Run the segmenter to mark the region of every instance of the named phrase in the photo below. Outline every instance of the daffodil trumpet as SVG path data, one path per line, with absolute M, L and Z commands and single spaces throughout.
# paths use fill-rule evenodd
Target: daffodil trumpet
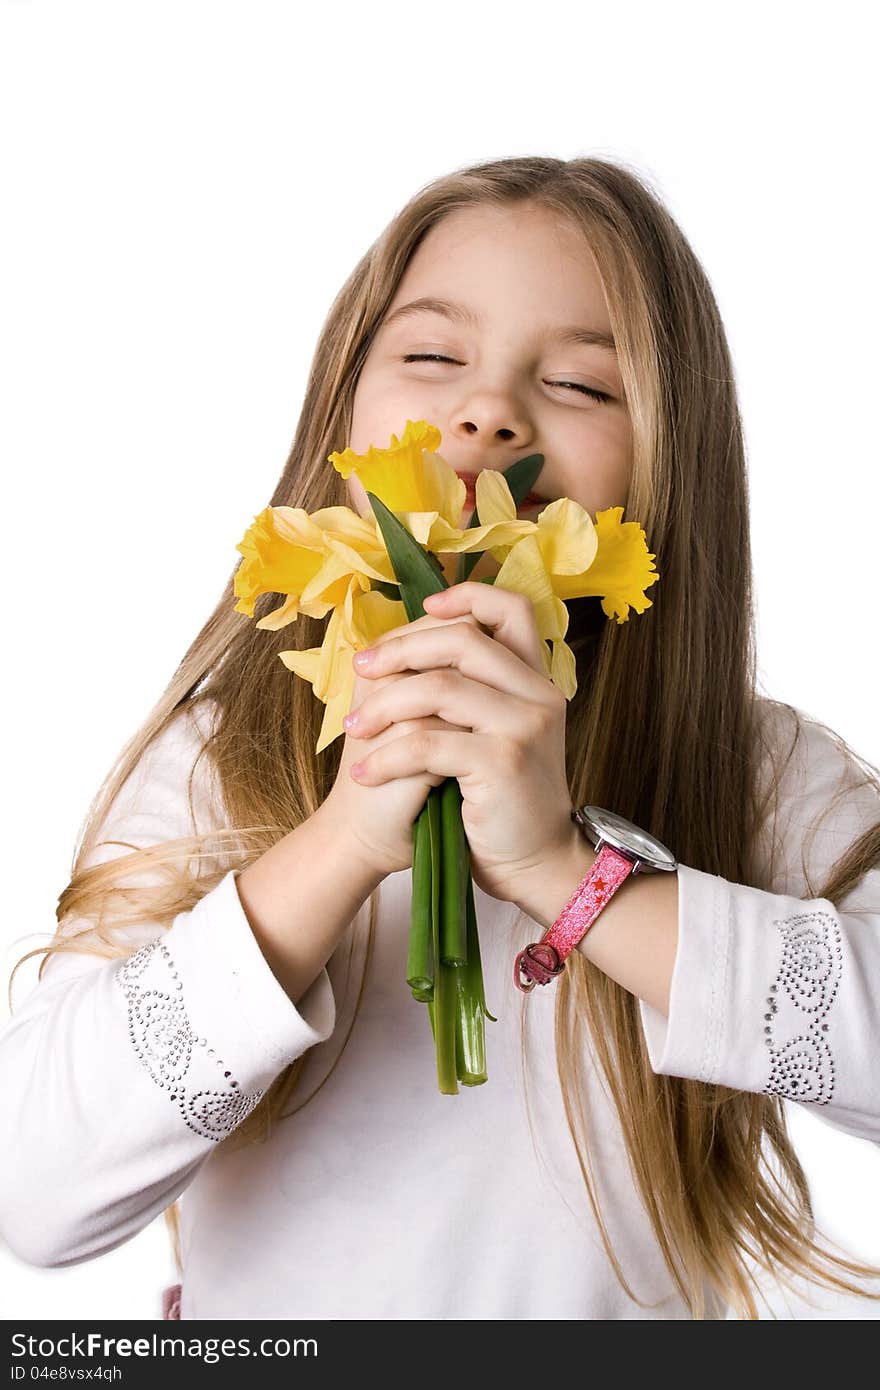
M 570 701 L 576 691 L 575 658 L 565 639 L 568 623 L 567 599 L 597 595 L 605 615 L 621 624 L 652 605 L 644 592 L 659 579 L 640 524 L 623 521 L 623 506 L 598 511 L 595 518 L 566 496 L 548 503 L 534 521 L 516 515 L 545 462 L 539 453 L 517 461 L 503 473 L 487 468 L 476 477 L 474 509 L 466 529 L 459 526 L 466 501 L 466 484 L 437 452 L 441 431 L 425 421 L 407 421 L 402 438 L 392 435 L 390 447 L 332 453 L 328 460 L 344 479 L 355 472 L 370 502 L 373 518 L 336 505 L 309 514 L 303 508 L 267 507 L 257 515 L 237 548 L 244 557 L 234 576 L 235 610 L 252 618 L 260 595 L 279 595 L 282 604 L 256 621 L 258 627 L 276 632 L 302 615 L 328 620 L 321 647 L 279 652 L 287 669 L 310 681 L 325 710 L 315 752 L 319 754 L 344 731 L 342 721 L 351 708 L 355 676 L 351 657 L 384 633 L 423 616 L 426 595 L 448 587 L 437 555 L 458 554 L 457 583 L 464 580 L 487 549 L 500 568 L 484 581 L 529 597 L 548 677 Z M 405 977 L 415 999 L 427 1004 L 435 1045 L 439 1091 L 458 1094 L 458 1083 L 475 1086 L 487 1080 L 484 1020 L 498 1021 L 486 1008 L 469 851 L 461 817 L 461 791 L 453 777 L 431 791 L 413 826 L 413 898 Z

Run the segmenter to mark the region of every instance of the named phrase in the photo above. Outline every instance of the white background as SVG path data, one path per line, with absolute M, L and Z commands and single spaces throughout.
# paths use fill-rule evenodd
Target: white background
M 804 4 L 484 4 L 316 6 L 255 2 L 46 3 L 0 0 L 0 223 L 2 431 L 6 649 L 4 700 L 4 994 L 13 959 L 48 938 L 85 808 L 116 754 L 160 694 L 239 559 L 234 547 L 273 489 L 294 432 L 314 344 L 331 300 L 359 257 L 412 192 L 436 176 L 473 161 L 517 154 L 602 155 L 625 161 L 647 177 L 683 227 L 713 282 L 733 350 L 749 451 L 763 689 L 826 721 L 873 763 L 880 762 L 877 704 L 877 520 L 880 501 L 877 431 L 876 111 L 869 6 Z M 160 1288 L 175 1277 L 161 1220 L 111 1255 L 68 1269 L 29 1268 L 0 1246 L 0 1317 L 158 1317 Z M 811 1181 L 818 1223 L 855 1255 L 880 1263 L 877 1150 L 788 1105 L 793 1137 Z M 823 1297 L 826 1312 L 776 1299 L 780 1317 L 877 1317 L 880 1304 Z

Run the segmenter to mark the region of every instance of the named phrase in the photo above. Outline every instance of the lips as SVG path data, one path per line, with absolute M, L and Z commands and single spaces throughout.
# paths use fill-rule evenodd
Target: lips
M 466 499 L 465 504 L 472 509 L 475 502 L 475 484 L 477 475 L 456 470 L 457 475 L 466 485 Z M 518 506 L 520 510 L 535 506 L 539 506 L 546 503 L 547 499 L 532 492 L 527 495 Z

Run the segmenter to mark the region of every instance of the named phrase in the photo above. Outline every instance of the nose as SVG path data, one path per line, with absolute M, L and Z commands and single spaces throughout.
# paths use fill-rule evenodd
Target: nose
M 533 427 L 521 403 L 512 392 L 492 391 L 476 389 L 452 417 L 452 434 L 462 440 L 467 439 L 473 444 L 478 443 L 484 448 L 503 445 L 518 452 L 531 447 L 534 441 Z
M 517 438 L 517 432 L 514 426 L 498 426 L 494 430 L 487 424 L 482 425 L 475 420 L 469 419 L 462 422 L 461 428 L 467 433 L 473 435 L 478 435 L 485 439 L 493 436 L 509 441 Z
M 495 437 L 509 442 L 524 436 L 529 427 L 528 403 L 517 363 L 502 349 L 498 351 L 490 350 L 478 361 L 471 363 L 466 371 L 453 375 L 449 403 L 458 414 L 452 421 L 469 434 L 479 433 L 484 439 Z

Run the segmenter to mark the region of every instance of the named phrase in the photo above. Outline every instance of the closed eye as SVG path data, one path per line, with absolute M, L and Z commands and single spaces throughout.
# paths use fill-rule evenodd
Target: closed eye
M 600 402 L 606 402 L 611 399 L 610 395 L 587 386 L 581 383 L 563 382 L 551 382 L 547 384 L 568 388 L 585 394 Z
M 610 395 L 580 383 L 560 381 L 556 382 L 548 382 L 547 384 L 570 389 L 584 394 L 602 403 L 606 402 L 611 399 Z M 417 361 L 431 361 L 446 362 L 456 365 L 463 365 L 452 358 L 439 354 L 406 354 L 402 360 L 406 363 Z

